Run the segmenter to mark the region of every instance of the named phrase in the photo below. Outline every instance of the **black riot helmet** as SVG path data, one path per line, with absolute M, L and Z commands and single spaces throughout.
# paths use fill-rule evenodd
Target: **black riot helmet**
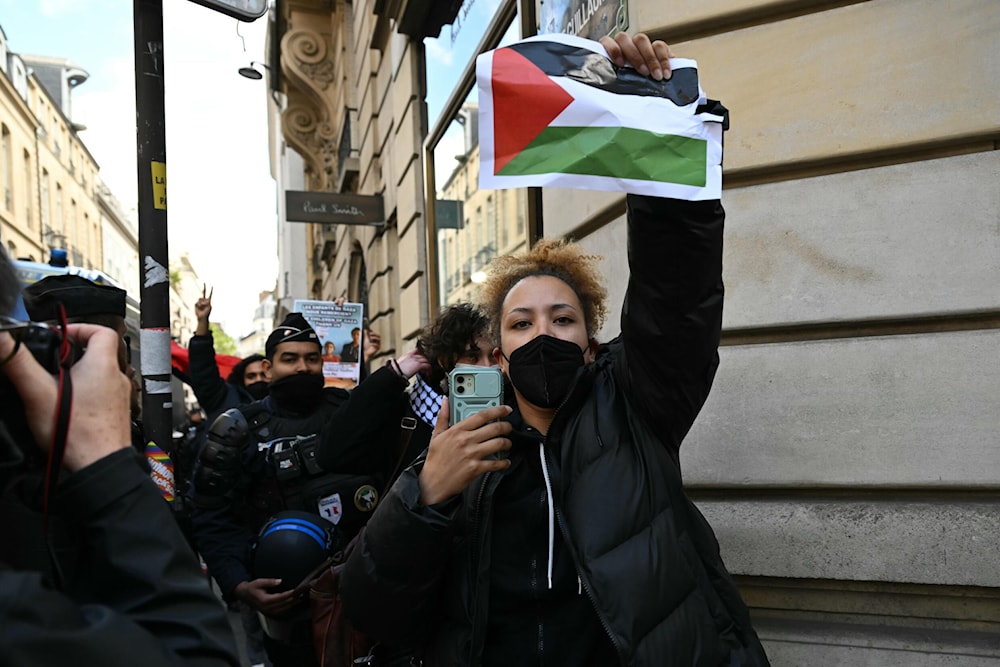
M 275 515 L 263 526 L 253 547 L 252 561 L 254 578 L 274 578 L 283 580 L 272 592 L 280 592 L 293 589 L 311 572 L 333 554 L 335 543 L 335 525 L 315 514 L 299 511 L 284 511 Z

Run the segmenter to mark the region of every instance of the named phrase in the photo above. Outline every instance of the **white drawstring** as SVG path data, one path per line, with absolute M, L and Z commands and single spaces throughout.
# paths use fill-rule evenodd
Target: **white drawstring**
M 548 511 L 548 555 L 547 574 L 548 588 L 550 591 L 553 587 L 553 564 L 554 542 L 554 505 L 548 471 L 544 453 L 543 443 L 539 443 L 539 454 L 546 488 Z

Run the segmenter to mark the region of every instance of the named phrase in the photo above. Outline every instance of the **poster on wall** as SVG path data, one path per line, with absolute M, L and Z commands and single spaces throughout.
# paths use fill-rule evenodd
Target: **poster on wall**
M 536 0 L 536 15 L 538 19 L 537 34 L 563 33 L 574 35 L 597 41 L 604 36 L 611 36 L 628 29 L 628 19 L 627 0 Z
M 359 382 L 362 357 L 363 304 L 359 303 L 346 302 L 339 306 L 332 301 L 304 300 L 294 300 L 294 310 L 301 313 L 316 332 L 320 342 L 325 386 L 333 386 L 349 389 L 355 387 Z

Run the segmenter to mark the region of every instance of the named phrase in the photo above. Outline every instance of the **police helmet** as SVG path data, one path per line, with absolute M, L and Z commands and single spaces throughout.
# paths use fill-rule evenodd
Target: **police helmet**
M 292 589 L 318 566 L 330 557 L 334 550 L 335 526 L 330 522 L 315 514 L 299 511 L 283 511 L 272 517 L 262 528 L 253 548 L 252 563 L 255 578 L 275 578 L 283 581 L 272 591 L 279 592 Z

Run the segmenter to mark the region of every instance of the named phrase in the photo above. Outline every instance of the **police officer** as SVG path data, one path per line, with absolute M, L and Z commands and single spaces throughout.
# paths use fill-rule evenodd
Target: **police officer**
M 322 532 L 333 527 L 328 551 L 346 543 L 362 526 L 377 504 L 386 453 L 369 437 L 381 424 L 344 420 L 349 394 L 341 388 L 324 388 L 320 339 L 301 314 L 292 312 L 267 338 L 264 364 L 272 377 L 267 398 L 223 413 L 210 427 L 208 440 L 200 453 L 194 476 L 194 530 L 198 548 L 227 600 L 240 600 L 260 612 L 265 623 L 265 646 L 273 665 L 316 665 L 306 602 L 292 595 L 300 572 L 311 569 L 295 559 L 316 558 L 315 551 L 287 553 L 288 573 L 255 571 L 254 544 L 259 551 L 274 532 L 258 537 L 263 526 L 275 526 L 274 515 L 287 512 L 308 513 Z M 336 464 L 325 471 L 315 461 L 319 446 L 333 453 Z M 427 364 L 415 351 L 403 363 L 409 366 Z M 399 377 L 399 392 L 406 382 Z

